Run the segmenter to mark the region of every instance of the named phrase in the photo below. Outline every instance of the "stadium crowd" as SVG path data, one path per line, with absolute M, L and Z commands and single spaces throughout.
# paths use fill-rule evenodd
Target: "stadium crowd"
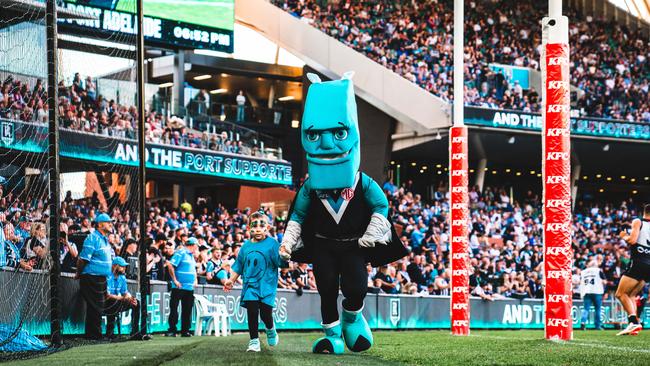
M 470 234 L 471 264 L 474 272 L 470 279 L 472 294 L 490 300 L 503 297 L 520 298 L 543 298 L 543 249 L 541 240 L 542 228 L 540 215 L 541 205 L 539 197 L 531 191 L 520 200 L 515 200 L 502 189 L 488 187 L 481 193 L 476 187 L 470 190 L 471 210 L 471 230 Z M 368 266 L 368 284 L 372 291 L 388 293 L 449 295 L 449 243 L 447 218 L 449 211 L 448 193 L 441 189 L 427 202 L 409 189 L 408 183 L 398 187 L 387 181 L 383 187 L 389 199 L 391 217 L 401 238 L 411 249 L 410 255 L 390 265 L 376 269 Z M 242 244 L 249 236 L 247 228 L 250 209 L 229 209 L 201 196 L 194 205 L 185 201 L 176 209 L 167 202 L 154 203 L 149 207 L 146 228 L 149 241 L 147 271 L 152 279 L 169 281 L 165 263 L 180 246 L 190 238 L 198 239 L 197 268 L 200 283 L 222 284 L 229 276 L 229 270 Z M 618 237 L 618 233 L 638 212 L 634 202 L 629 200 L 618 204 L 577 204 L 574 216 L 574 283 L 578 287 L 581 272 L 592 258 L 596 258 L 607 279 L 606 291 L 611 294 L 616 288 L 619 279 L 631 260 L 626 246 Z M 75 200 L 68 195 L 62 203 L 61 214 L 61 267 L 64 272 L 73 272 L 80 244 L 93 227 L 93 221 L 100 211 L 109 212 L 115 222 L 115 232 L 108 237 L 115 255 L 121 256 L 131 263 L 137 262 L 139 233 L 133 207 L 114 196 L 103 204 L 96 193 L 91 197 Z M 0 257 L 0 265 L 28 270 L 47 267 L 48 242 L 45 224 L 49 215 L 44 201 L 25 192 L 19 195 L 12 192 L 3 193 L 0 185 L 0 242 L 4 243 Z M 316 289 L 310 265 L 291 263 L 281 270 L 278 287 L 299 291 Z M 281 241 L 285 223 L 285 216 L 275 216 L 267 209 L 272 224 L 271 235 Z M 134 265 L 127 275 L 133 278 L 137 275 Z
M 136 139 L 137 117 L 137 107 L 120 104 L 114 100 L 109 100 L 97 93 L 97 88 L 92 78 L 88 77 L 84 79 L 77 72 L 71 85 L 67 86 L 62 80 L 58 85 L 60 125 L 63 128 L 114 137 Z M 231 131 L 216 133 L 195 130 L 188 127 L 183 119 L 175 116 L 167 118 L 163 114 L 151 111 L 147 112 L 145 124 L 147 142 L 206 149 L 244 155 L 273 158 L 273 154 L 266 154 L 257 141 L 242 141 Z M 16 77 L 10 76 L 3 81 L 0 87 L 0 118 L 18 120 L 27 122 L 48 123 L 47 89 L 42 80 L 38 79 L 33 87 Z
M 453 100 L 453 2 L 440 0 L 388 1 L 380 0 L 324 2 L 315 0 L 272 0 L 276 5 L 447 101 Z M 571 63 L 571 84 L 581 90 L 574 109 L 582 116 L 650 122 L 650 42 L 647 36 L 613 21 L 584 16 L 575 10 L 567 10 L 566 14 L 572 20 L 570 25 Z M 465 7 L 465 104 L 489 108 L 512 109 L 539 113 L 541 93 L 532 88 L 524 90 L 518 82 L 511 82 L 488 66 L 492 63 L 539 69 L 541 38 L 540 20 L 546 13 L 546 2 L 505 1 L 486 0 L 468 2 Z

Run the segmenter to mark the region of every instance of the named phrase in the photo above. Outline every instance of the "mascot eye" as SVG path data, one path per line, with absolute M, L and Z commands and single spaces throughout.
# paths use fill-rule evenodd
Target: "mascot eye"
M 311 131 L 308 131 L 307 134 L 307 140 L 311 142 L 315 142 L 319 140 L 320 136 L 320 133 Z
M 341 129 L 334 131 L 334 135 L 335 139 L 340 140 L 344 140 L 346 139 L 348 135 L 348 131 L 345 129 Z

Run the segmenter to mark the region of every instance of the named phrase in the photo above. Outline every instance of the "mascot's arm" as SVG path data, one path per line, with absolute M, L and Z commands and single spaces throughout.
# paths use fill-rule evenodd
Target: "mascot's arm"
M 372 216 L 364 234 L 358 241 L 360 247 L 374 247 L 376 243 L 387 245 L 391 238 L 391 226 L 387 219 L 388 211 L 388 202 L 384 193 L 377 183 L 371 178 L 364 174 L 362 176 L 362 186 L 365 200 L 372 212 Z
M 310 183 L 309 179 L 307 179 L 296 195 L 292 213 L 286 226 L 280 249 L 280 255 L 283 260 L 289 260 L 292 252 L 293 251 L 303 246 L 303 243 L 301 237 L 302 225 L 304 222 L 309 208 L 311 191 Z

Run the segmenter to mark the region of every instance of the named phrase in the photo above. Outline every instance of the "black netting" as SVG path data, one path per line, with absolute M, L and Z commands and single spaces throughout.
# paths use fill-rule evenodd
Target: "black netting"
M 51 332 L 52 314 L 56 315 L 63 336 L 83 336 L 85 331 L 84 302 L 74 275 L 85 238 L 95 229 L 94 220 L 101 212 L 115 220 L 114 231 L 108 236 L 114 256 L 122 256 L 129 264 L 126 274 L 130 281 L 129 290 L 135 296 L 138 292 L 138 246 L 128 245 L 139 238 L 139 208 L 144 199 L 138 180 L 138 116 L 135 17 L 135 0 L 107 1 L 58 1 L 58 49 L 47 57 L 54 44 L 48 36 L 45 1 L 5 1 L 0 16 L 0 118 L 2 137 L 0 143 L 0 221 L 2 225 L 0 260 L 0 348 L 6 358 L 21 356 L 28 352 L 47 350 L 54 336 Z M 58 198 L 50 186 L 51 150 L 49 140 L 49 107 L 53 107 L 58 118 L 59 160 Z M 99 6 L 130 15 L 131 32 L 126 25 L 110 30 L 99 26 Z M 116 333 L 129 333 L 130 314 L 126 311 L 119 318 L 124 324 Z M 48 80 L 54 75 L 57 99 L 48 91 Z M 58 221 L 48 206 L 56 199 Z M 59 254 L 58 266 L 54 266 L 51 247 Z M 56 298 L 51 298 L 51 288 L 58 282 Z M 62 272 L 55 280 L 50 279 L 51 270 Z M 106 332 L 105 315 L 102 322 L 102 332 Z M 52 305 L 59 303 L 59 310 L 52 311 Z

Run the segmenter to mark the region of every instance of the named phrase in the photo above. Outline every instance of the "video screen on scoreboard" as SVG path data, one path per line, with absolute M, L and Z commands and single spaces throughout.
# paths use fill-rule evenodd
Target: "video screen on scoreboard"
M 146 42 L 176 48 L 192 49 L 197 48 L 226 52 L 233 52 L 234 10 L 234 0 L 144 0 L 144 29 Z M 91 15 L 94 19 L 86 20 L 60 20 L 60 25 L 62 32 L 80 35 L 95 36 L 110 33 L 136 34 L 135 0 L 63 0 L 61 6 L 83 14 Z

